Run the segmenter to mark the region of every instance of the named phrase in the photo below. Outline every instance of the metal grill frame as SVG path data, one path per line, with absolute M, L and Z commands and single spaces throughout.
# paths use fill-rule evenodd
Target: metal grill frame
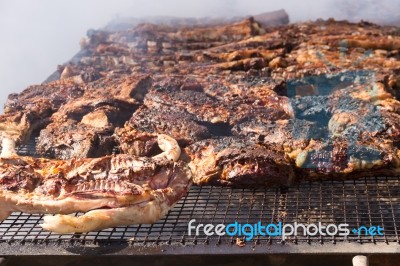
M 0 256 L 15 255 L 98 255 L 102 254 L 125 255 L 143 255 L 248 254 L 295 254 L 375 254 L 400 253 L 400 240 L 398 224 L 400 223 L 400 177 L 373 177 L 354 180 L 305 182 L 285 188 L 245 189 L 235 189 L 224 187 L 193 187 L 189 192 L 165 217 L 155 224 L 113 228 L 97 232 L 61 235 L 43 231 L 39 225 L 43 215 L 15 213 L 0 224 Z M 226 224 L 237 221 L 241 223 L 255 223 L 261 220 L 264 224 L 281 222 L 286 223 L 298 222 L 306 224 L 320 222 L 324 224 L 333 223 L 348 223 L 350 228 L 362 226 L 383 226 L 385 236 L 359 236 L 351 234 L 347 237 L 331 236 L 295 236 L 284 241 L 279 237 L 265 237 L 257 236 L 242 247 L 236 246 L 236 237 L 222 236 L 189 236 L 187 226 L 190 219 L 196 219 L 196 223 Z M 19 154 L 35 156 L 34 148 L 36 142 L 32 141 L 19 149 Z

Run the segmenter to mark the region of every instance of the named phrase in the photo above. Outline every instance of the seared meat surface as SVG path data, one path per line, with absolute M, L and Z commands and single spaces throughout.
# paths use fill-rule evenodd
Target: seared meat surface
M 157 88 L 149 92 L 146 96 L 144 102 L 149 108 L 153 108 L 162 105 L 172 106 L 186 111 L 191 114 L 196 116 L 199 120 L 214 123 L 227 123 L 229 120 L 229 110 L 221 105 L 220 101 L 200 91 L 190 90 L 181 90 L 175 87 L 163 87 L 161 88 Z
M 75 99 L 69 101 L 63 105 L 50 117 L 51 123 L 45 128 L 40 133 L 37 146 L 39 153 L 47 157 L 60 159 L 83 158 L 92 158 L 111 154 L 116 144 L 113 134 L 116 127 L 121 127 L 130 118 L 132 114 L 140 104 L 152 83 L 152 80 L 147 75 L 141 76 L 137 75 L 135 78 L 111 79 L 102 79 L 91 84 L 86 89 L 82 97 Z
M 107 99 L 93 99 L 92 101 L 88 100 L 82 101 L 74 101 L 65 105 L 50 118 L 53 120 L 45 129 L 41 130 L 38 140 L 37 145 L 38 152 L 47 157 L 60 159 L 83 158 L 93 158 L 111 154 L 116 144 L 113 136 L 114 130 L 117 126 L 122 126 L 129 118 L 136 106 L 122 101 Z
M 1 136 L 6 135 L 20 144 L 26 142 L 34 132 L 46 126 L 50 121 L 51 115 L 66 102 L 71 99 L 75 99 L 83 95 L 83 90 L 80 86 L 70 82 L 57 81 L 52 83 L 33 86 L 29 87 L 20 94 L 13 94 L 9 95 L 4 107 L 4 114 L 0 116 L 0 124 Z
M 143 106 L 137 110 L 126 124 L 124 128 L 117 129 L 116 134 L 120 144 L 120 147 L 123 153 L 134 154 L 142 156 L 150 156 L 152 153 L 157 152 L 156 134 L 166 134 L 176 139 L 181 146 L 185 146 L 200 140 L 208 138 L 211 136 L 209 129 L 193 115 L 181 109 L 165 105 L 161 105 L 156 107 L 147 107 Z
M 325 79 L 347 78 L 339 75 L 330 75 L 314 76 L 313 78 L 323 82 L 312 84 L 321 86 L 321 91 L 315 92 L 317 88 L 296 87 L 297 91 L 291 91 L 295 95 L 290 98 L 294 119 L 271 121 L 249 121 L 236 125 L 233 129 L 234 134 L 240 136 L 246 136 L 263 145 L 279 145 L 295 163 L 295 169 L 298 179 L 314 179 L 332 177 L 346 178 L 350 175 L 354 177 L 378 174 L 395 175 L 399 172 L 398 132 L 399 128 L 398 120 L 397 101 L 378 84 L 373 81 L 347 80 L 345 85 L 335 82 L 327 83 Z M 334 90 L 328 87 L 334 85 Z
M 183 162 L 177 162 L 181 151 L 175 140 L 165 135 L 158 135 L 158 144 L 163 152 L 152 158 L 127 155 L 123 154 L 96 158 L 84 158 L 68 160 L 56 160 L 17 156 L 7 141 L 3 142 L 3 149 L 0 161 L 0 220 L 4 220 L 14 211 L 30 213 L 59 214 L 55 216 L 44 216 L 43 229 L 61 233 L 87 232 L 122 225 L 128 225 L 136 223 L 153 223 L 165 215 L 181 197 L 185 195 L 191 184 L 191 173 Z M 85 212 L 81 217 L 66 215 L 75 212 Z
M 398 28 L 382 27 L 364 22 L 358 24 L 331 20 L 301 23 L 267 28 L 252 17 L 239 22 L 195 26 L 142 24 L 132 28 L 115 31 L 88 31 L 88 37 L 81 41 L 82 51 L 79 56 L 58 68 L 58 80 L 43 85 L 30 87 L 19 95 L 11 95 L 6 106 L 6 114 L 0 117 L 2 135 L 20 142 L 25 141 L 33 131 L 40 130 L 38 149 L 43 156 L 62 159 L 97 157 L 111 154 L 116 145 L 122 153 L 134 156 L 153 156 L 161 151 L 156 141 L 159 134 L 166 134 L 173 137 L 186 152 L 180 157 L 192 168 L 195 183 L 237 186 L 254 186 L 289 183 L 295 180 L 327 178 L 351 178 L 368 174 L 393 174 L 398 172 L 400 159 L 399 145 L 400 125 L 400 61 Z
M 255 187 L 265 186 L 278 184 L 287 185 L 293 181 L 294 176 L 294 172 L 288 157 L 280 149 L 276 149 L 272 146 L 264 146 L 242 138 L 226 137 L 216 139 L 210 139 L 197 142 L 185 149 L 191 161 L 189 165 L 194 175 L 193 180 L 196 184 L 203 185 L 220 185 Z
M 115 146 L 115 142 L 112 136 L 113 132 L 112 127 L 105 127 L 99 128 L 89 125 L 76 122 L 72 120 L 67 120 L 61 124 L 59 123 L 54 123 L 50 124 L 44 129 L 40 133 L 37 145 L 39 153 L 46 157 L 62 159 L 79 158 L 94 158 L 110 154 Z

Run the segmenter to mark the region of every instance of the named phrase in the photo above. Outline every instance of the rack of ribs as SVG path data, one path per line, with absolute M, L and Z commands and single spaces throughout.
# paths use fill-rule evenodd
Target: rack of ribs
M 44 222 L 41 226 L 45 229 L 59 233 L 68 233 L 94 231 L 110 227 L 142 223 L 154 223 L 165 215 L 181 197 L 185 195 L 191 184 L 191 174 L 186 165 L 177 161 L 180 155 L 180 149 L 176 141 L 167 135 L 158 135 L 158 145 L 163 152 L 153 157 L 140 157 L 121 154 L 94 158 L 85 158 L 66 160 L 59 160 L 16 156 L 13 146 L 13 141 L 9 139 L 3 139 L 3 149 L 0 160 L 0 220 L 4 220 L 14 211 L 29 213 L 58 214 L 55 216 L 44 216 Z M 80 217 L 66 215 L 74 212 L 85 212 Z

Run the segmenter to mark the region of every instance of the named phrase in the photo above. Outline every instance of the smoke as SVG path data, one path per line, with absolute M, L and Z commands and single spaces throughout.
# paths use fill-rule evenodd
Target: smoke
M 63 1 L 41 0 L 18 0 L 12 1 L 0 0 L 0 106 L 4 105 L 8 93 L 19 92 L 31 84 L 40 83 L 55 71 L 57 65 L 68 61 L 79 49 L 79 41 L 81 37 L 85 36 L 87 29 L 104 27 L 111 19 L 118 17 L 142 17 L 160 15 L 187 17 L 245 16 L 284 8 L 288 13 L 292 22 L 321 18 L 335 17 L 339 19 L 359 20 L 363 19 L 381 22 L 395 22 L 399 20 L 400 0 L 355 0 L 351 1 L 341 0 L 305 0 L 301 1 L 293 0 L 270 1 L 256 0 L 241 1 L 237 0 L 171 0 L 167 1 L 157 0 L 89 0 L 83 1 L 75 0 Z

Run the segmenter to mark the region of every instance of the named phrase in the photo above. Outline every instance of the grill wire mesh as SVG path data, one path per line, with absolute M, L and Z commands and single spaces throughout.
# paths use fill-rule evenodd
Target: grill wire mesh
M 90 233 L 61 235 L 43 231 L 39 225 L 43 216 L 34 214 L 14 213 L 7 219 L 0 224 L 0 243 L 77 243 L 127 244 L 137 246 L 170 245 L 236 245 L 236 237 L 222 236 L 208 236 L 201 234 L 197 236 L 188 234 L 188 222 L 196 218 L 196 223 L 227 224 L 237 221 L 241 223 L 256 223 L 261 220 L 263 224 L 283 222 L 288 223 L 309 223 L 335 224 L 348 223 L 350 229 L 362 226 L 380 226 L 384 228 L 384 236 L 360 236 L 350 233 L 349 237 L 333 236 L 305 236 L 301 234 L 286 239 L 286 243 L 309 243 L 313 242 L 324 243 L 328 242 L 335 243 L 345 242 L 364 243 L 399 243 L 398 223 L 400 223 L 400 177 L 376 177 L 374 178 L 362 178 L 357 180 L 335 181 L 307 182 L 286 188 L 248 189 L 235 189 L 219 187 L 192 187 L 187 196 L 179 201 L 166 217 L 152 225 L 146 224 L 134 226 L 120 227 Z M 268 245 L 282 242 L 281 237 L 256 236 L 250 243 L 254 245 Z M 35 142 L 33 141 L 19 148 L 19 154 L 35 156 Z

